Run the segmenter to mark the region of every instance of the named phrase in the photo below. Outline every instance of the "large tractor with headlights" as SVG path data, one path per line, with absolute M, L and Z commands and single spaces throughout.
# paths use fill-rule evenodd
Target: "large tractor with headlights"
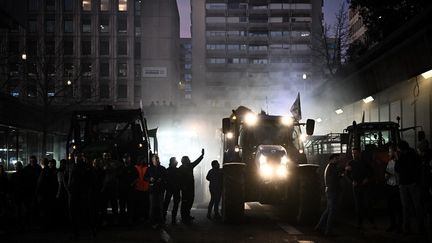
M 319 216 L 320 206 L 320 197 L 319 180 L 316 171 L 318 166 L 307 163 L 302 140 L 306 135 L 301 133 L 301 126 L 305 125 L 307 134 L 312 136 L 314 128 L 314 120 L 309 120 L 304 124 L 291 117 L 269 115 L 263 112 L 256 114 L 246 107 L 240 106 L 228 118 L 224 118 L 222 123 L 223 165 L 224 178 L 223 182 L 222 209 L 223 218 L 225 222 L 236 222 L 242 219 L 244 212 L 244 202 L 259 202 L 263 204 L 271 204 L 281 206 L 288 212 L 289 217 L 299 222 L 315 222 Z
M 146 121 L 143 116 L 141 109 L 119 110 L 115 110 L 111 107 L 107 107 L 102 110 L 91 110 L 75 111 L 72 116 L 70 129 L 66 147 L 66 153 L 70 159 L 73 153 L 85 153 L 88 159 L 101 158 L 103 153 L 110 153 L 111 158 L 117 161 L 121 161 L 123 155 L 127 153 L 135 160 L 142 160 L 149 161 L 151 153 L 157 153 L 157 148 L 156 129 L 148 130 Z
M 336 153 L 341 154 L 341 158 L 338 165 L 339 169 L 343 171 L 350 160 L 352 160 L 352 149 L 355 148 L 359 149 L 363 160 L 368 163 L 372 171 L 371 183 L 377 196 L 376 200 L 387 200 L 382 196 L 386 195 L 385 172 L 387 164 L 390 159 L 389 154 L 389 146 L 398 144 L 401 139 L 401 134 L 406 131 L 416 129 L 416 127 L 409 127 L 401 129 L 399 123 L 391 122 L 365 122 L 357 123 L 354 121 L 352 125 L 348 126 L 343 133 L 333 133 L 325 135 L 308 137 L 308 141 L 305 144 L 305 150 L 309 160 L 320 165 L 321 170 L 326 167 L 327 160 L 330 155 Z M 352 187 L 349 180 L 342 180 L 342 205 L 350 209 L 352 208 Z M 418 137 L 423 135 L 424 131 L 419 131 Z M 322 174 L 323 170 L 319 172 Z

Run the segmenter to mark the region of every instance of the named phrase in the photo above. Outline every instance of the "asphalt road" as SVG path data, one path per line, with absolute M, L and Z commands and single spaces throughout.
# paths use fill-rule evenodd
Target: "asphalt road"
M 417 234 L 406 235 L 384 232 L 387 225 L 384 217 L 377 219 L 377 230 L 366 226 L 364 230 L 355 229 L 353 221 L 348 217 L 340 218 L 335 230 L 336 236 L 332 237 L 325 237 L 315 232 L 312 225 L 297 225 L 284 218 L 278 208 L 257 203 L 247 203 L 244 223 L 227 225 L 217 220 L 207 220 L 206 215 L 206 209 L 202 207 L 194 208 L 192 213 L 195 217 L 194 223 L 190 225 L 184 225 L 180 223 L 175 226 L 168 224 L 163 229 L 155 230 L 143 224 L 130 227 L 112 226 L 99 230 L 95 238 L 92 238 L 90 232 L 83 232 L 78 242 L 166 242 L 183 242 L 187 243 L 204 242 L 214 243 L 218 242 L 237 243 L 255 242 L 260 243 L 266 242 L 313 243 L 342 242 L 356 243 L 365 242 L 369 243 L 378 242 L 382 243 L 389 242 L 429 242 Z M 74 242 L 70 232 L 59 230 L 52 232 L 41 232 L 37 229 L 33 231 L 5 236 L 0 236 L 0 242 Z

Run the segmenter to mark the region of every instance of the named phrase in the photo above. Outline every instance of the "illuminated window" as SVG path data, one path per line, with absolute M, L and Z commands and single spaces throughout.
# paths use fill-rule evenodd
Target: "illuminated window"
M 118 11 L 127 11 L 127 0 L 119 0 L 118 7 Z
M 91 11 L 91 0 L 82 0 L 82 10 L 85 11 Z

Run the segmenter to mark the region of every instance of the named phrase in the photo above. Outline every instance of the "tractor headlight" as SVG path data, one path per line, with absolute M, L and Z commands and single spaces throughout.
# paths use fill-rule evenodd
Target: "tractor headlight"
M 281 123 L 286 126 L 291 126 L 293 123 L 293 119 L 292 117 L 284 116 L 282 117 L 281 118 Z
M 267 163 L 267 157 L 263 155 L 262 154 L 259 158 L 259 162 L 261 166 L 262 165 L 266 163 Z
M 254 126 L 258 121 L 258 116 L 255 114 L 251 112 L 245 115 L 245 123 L 250 126 Z
M 260 165 L 260 175 L 263 177 L 267 177 L 267 178 L 272 176 L 273 173 L 272 168 L 269 164 L 265 163 Z
M 288 157 L 285 155 L 281 158 L 281 164 L 283 165 L 287 165 L 289 161 Z
M 277 176 L 278 174 L 278 177 L 286 177 L 288 173 L 286 166 L 282 165 L 278 166 L 278 167 L 276 171 Z
M 228 139 L 232 139 L 234 136 L 232 132 L 228 132 L 227 134 L 226 132 L 226 138 Z

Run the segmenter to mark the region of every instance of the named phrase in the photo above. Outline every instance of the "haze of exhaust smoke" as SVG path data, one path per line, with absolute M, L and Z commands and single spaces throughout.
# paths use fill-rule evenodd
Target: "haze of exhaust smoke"
M 300 92 L 303 123 L 308 119 L 318 119 L 317 114 L 322 114 L 326 109 L 332 113 L 332 104 L 326 100 L 331 100 L 333 94 L 325 91 L 319 99 L 315 99 L 312 95 L 317 87 L 310 84 L 307 79 L 297 82 L 297 86 L 289 83 L 300 80 L 292 75 L 287 75 L 283 73 L 269 73 L 267 77 L 251 72 L 245 72 L 239 82 L 244 86 L 237 92 L 233 93 L 220 103 L 225 108 L 218 108 L 210 109 L 208 100 L 195 101 L 196 104 L 206 104 L 196 106 L 190 111 L 183 111 L 180 106 L 177 112 L 163 117 L 149 119 L 149 128 L 158 127 L 159 155 L 163 166 L 168 167 L 170 157 L 176 157 L 180 164 L 181 156 L 188 156 L 192 161 L 200 156 L 201 148 L 205 148 L 205 155 L 203 161 L 194 170 L 196 186 L 196 203 L 209 202 L 208 183 L 205 178 L 207 173 L 211 168 L 211 160 L 218 160 L 221 165 L 221 130 L 222 118 L 230 116 L 232 110 L 241 105 L 248 107 L 258 114 L 262 109 L 271 115 L 291 115 L 290 109 L 296 98 L 298 92 Z M 316 134 L 324 134 L 327 124 L 316 123 Z M 270 83 L 277 84 L 270 89 Z M 247 85 L 252 83 L 257 84 L 253 86 Z M 302 127 L 303 133 L 306 128 Z

